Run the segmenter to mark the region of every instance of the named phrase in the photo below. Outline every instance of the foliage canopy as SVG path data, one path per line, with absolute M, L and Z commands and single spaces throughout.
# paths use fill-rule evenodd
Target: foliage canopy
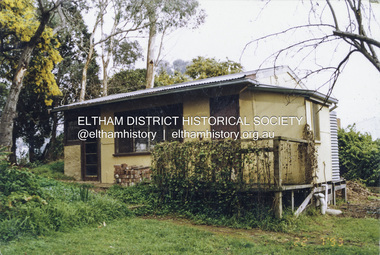
M 40 23 L 37 16 L 37 10 L 34 5 L 34 1 L 28 0 L 17 1 L 15 0 L 5 0 L 0 2 L 0 38 L 1 42 L 0 61 L 5 71 L 5 78 L 10 81 L 13 79 L 14 69 L 16 68 L 18 59 L 22 51 L 24 44 L 30 41 L 38 28 Z M 52 104 L 52 100 L 49 96 L 56 96 L 61 94 L 52 72 L 55 65 L 62 60 L 58 50 L 60 45 L 54 34 L 52 28 L 46 27 L 36 45 L 31 63 L 31 67 L 27 72 L 27 76 L 33 77 L 34 83 L 37 85 L 34 92 L 39 93 L 46 90 L 47 92 L 45 102 L 48 106 Z
M 362 180 L 368 185 L 374 186 L 380 184 L 380 139 L 373 141 L 371 135 L 367 134 L 368 133 L 363 134 L 355 130 L 355 125 L 351 125 L 344 129 L 339 129 L 338 134 L 339 152 L 340 168 L 341 174 L 346 178 L 352 180 L 359 179 L 357 180 Z

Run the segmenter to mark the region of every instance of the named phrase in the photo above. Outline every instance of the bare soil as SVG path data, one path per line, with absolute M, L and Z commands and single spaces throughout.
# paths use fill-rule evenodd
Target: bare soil
M 335 208 L 342 210 L 343 214 L 340 216 L 343 217 L 364 218 L 369 217 L 380 219 L 380 194 L 371 192 L 370 190 L 363 185 L 357 182 L 351 181 L 347 181 L 347 202 L 344 202 L 333 208 Z

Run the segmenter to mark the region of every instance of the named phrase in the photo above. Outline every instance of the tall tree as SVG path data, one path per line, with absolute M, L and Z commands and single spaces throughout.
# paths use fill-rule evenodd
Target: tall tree
M 80 96 L 83 70 L 88 56 L 87 52 L 90 46 L 91 36 L 81 14 L 83 10 L 80 6 L 72 5 L 69 9 L 70 11 L 66 13 L 67 24 L 68 30 L 63 30 L 57 35 L 61 45 L 59 50 L 63 60 L 56 66 L 56 70 L 57 83 L 63 94 L 59 103 L 61 105 L 72 103 L 78 101 Z M 99 72 L 100 68 L 96 61 L 97 54 L 95 52 L 91 60 L 86 68 L 86 84 L 87 90 L 85 99 L 90 99 L 99 97 L 101 89 L 101 83 L 99 79 Z
M 64 26 L 68 28 L 60 30 L 57 34 L 60 45 L 59 51 L 63 59 L 55 68 L 56 78 L 57 83 L 63 95 L 54 99 L 53 106 L 54 107 L 75 102 L 79 100 L 81 84 L 82 72 L 86 58 L 85 51 L 90 44 L 90 35 L 81 13 L 87 7 L 78 1 L 74 3 L 65 3 L 65 13 L 58 11 L 58 15 L 64 17 L 54 20 L 54 28 Z M 63 121 L 63 114 L 59 112 L 55 112 L 50 115 L 51 119 L 51 134 L 50 139 L 45 148 L 43 156 L 46 160 L 56 160 L 58 148 L 61 142 L 57 137 L 57 126 Z M 89 65 L 87 72 L 87 87 L 86 100 L 100 96 L 101 87 L 101 83 L 99 79 L 99 72 L 100 68 L 94 57 Z M 40 132 L 37 136 L 45 136 Z M 29 111 L 35 109 L 31 107 Z M 40 113 L 43 117 L 45 113 Z M 36 124 L 42 124 L 40 121 Z M 36 103 L 41 102 L 36 100 Z
M 148 45 L 146 63 L 147 72 L 146 81 L 146 88 L 152 88 L 154 85 L 154 78 L 155 70 L 158 65 L 163 47 L 163 42 L 166 35 L 179 28 L 186 27 L 190 27 L 195 28 L 204 22 L 205 16 L 204 11 L 199 8 L 199 4 L 197 0 L 145 0 L 144 4 L 146 12 L 146 16 L 149 22 Z M 157 46 L 156 41 L 157 35 L 161 35 L 157 53 L 155 50 Z
M 45 142 L 45 139 L 50 137 L 53 125 L 52 124 L 52 119 L 48 112 L 48 108 L 45 102 L 45 96 L 47 91 L 43 91 L 34 84 L 32 77 L 28 75 L 24 80 L 25 85 L 22 89 L 20 95 L 20 100 L 18 101 L 17 108 L 18 115 L 15 121 L 13 133 L 14 133 L 14 138 L 22 138 L 25 144 L 29 149 L 29 162 L 33 162 L 42 160 L 42 151 L 41 149 Z M 39 89 L 39 93 L 36 93 L 35 89 Z M 15 156 L 14 151 L 12 151 Z
M 29 65 L 35 50 L 37 48 L 40 54 L 35 61 L 39 62 L 36 71 L 35 82 L 37 86 L 41 86 L 45 85 L 50 95 L 56 95 L 60 93 L 55 81 L 54 76 L 51 72 L 55 64 L 59 62 L 61 58 L 57 49 L 59 45 L 54 37 L 53 30 L 47 26 L 52 15 L 65 0 L 59 0 L 52 2 L 38 1 L 37 7 L 34 6 L 33 1 L 23 0 L 24 1 L 9 0 L 0 2 L 0 50 L 0 60 L 3 65 L 7 65 L 9 71 L 6 77 L 12 81 L 7 100 L 2 112 L 0 127 L 0 146 L 3 146 L 10 150 L 12 146 L 12 135 L 17 104 L 25 75 L 30 72 Z M 52 100 L 46 97 L 46 103 L 51 104 Z
M 140 0 L 96 0 L 94 8 L 96 11 L 96 16 L 91 33 L 90 44 L 87 53 L 87 58 L 83 69 L 80 96 L 80 101 L 84 101 L 86 93 L 87 70 L 91 61 L 94 56 L 95 47 L 100 44 L 102 51 L 101 55 L 103 72 L 103 96 L 107 95 L 108 91 L 108 68 L 114 52 L 113 49 L 127 37 L 128 33 L 139 30 L 147 26 L 143 16 L 140 12 L 144 1 Z M 106 18 L 112 20 L 112 24 L 111 31 L 108 33 L 104 30 Z M 101 31 L 101 39 L 95 40 L 96 31 L 100 27 Z M 111 8 L 113 15 L 109 16 L 107 14 Z
M 199 56 L 193 59 L 190 63 L 182 60 L 178 60 L 174 61 L 172 67 L 171 67 L 169 63 L 161 67 L 159 74 L 155 77 L 155 86 L 163 86 L 181 83 L 186 82 L 190 80 L 195 80 L 202 79 L 224 75 L 241 72 L 243 71 L 241 64 L 230 60 L 224 61 L 217 60 L 214 58 L 207 58 Z M 180 67 L 185 67 L 185 72 L 183 73 L 177 70 Z M 172 69 L 175 71 L 170 73 L 166 70 L 171 70 Z

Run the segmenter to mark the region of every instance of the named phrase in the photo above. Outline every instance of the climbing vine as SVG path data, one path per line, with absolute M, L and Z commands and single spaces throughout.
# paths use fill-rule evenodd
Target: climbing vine
M 303 138 L 308 141 L 306 142 L 308 143 L 301 143 L 299 146 L 299 152 L 301 155 L 300 157 L 304 158 L 305 166 L 305 174 L 306 182 L 309 183 L 315 183 L 316 181 L 316 172 L 318 167 L 317 154 L 314 137 L 313 131 L 310 130 L 310 126 L 309 125 L 305 125 L 303 133 Z
M 271 199 L 266 199 L 266 196 L 271 196 L 271 191 L 277 189 L 274 171 L 274 157 L 281 158 L 280 169 L 283 181 L 291 184 L 295 182 L 304 183 L 312 178 L 315 174 L 316 161 L 315 148 L 312 142 L 280 140 L 280 151 L 275 155 L 273 139 L 255 141 L 247 140 L 199 141 L 183 142 L 165 142 L 156 145 L 152 153 L 152 180 L 159 190 L 161 203 L 183 209 L 200 210 L 207 207 L 221 214 L 237 215 L 253 206 L 258 201 L 271 203 Z M 305 172 L 305 176 L 299 176 L 301 172 Z M 298 149 L 298 161 L 296 159 Z
M 178 143 L 180 142 L 163 143 L 156 145 L 153 152 L 152 163 L 152 177 L 154 182 L 158 187 L 161 192 L 161 202 L 168 203 L 184 206 L 188 205 L 194 208 L 199 207 L 206 207 L 225 212 L 234 214 L 241 209 L 243 196 L 246 199 L 247 191 L 246 187 L 253 182 L 268 180 L 270 176 L 269 168 L 262 164 L 267 162 L 268 156 L 262 156 L 267 153 L 263 148 L 259 148 L 253 143 L 244 143 L 240 141 L 227 140 L 223 141 L 201 141 Z M 267 178 L 257 178 L 258 171 Z M 256 172 L 256 174 L 250 174 L 250 172 Z

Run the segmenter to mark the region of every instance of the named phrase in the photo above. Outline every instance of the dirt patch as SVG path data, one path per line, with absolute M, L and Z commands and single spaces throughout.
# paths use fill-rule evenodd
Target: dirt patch
M 336 207 L 343 211 L 342 217 L 347 217 L 362 218 L 371 217 L 375 218 L 380 219 L 380 194 L 371 192 L 370 190 L 359 183 L 351 181 L 347 181 L 347 196 L 348 202 L 342 204 Z

